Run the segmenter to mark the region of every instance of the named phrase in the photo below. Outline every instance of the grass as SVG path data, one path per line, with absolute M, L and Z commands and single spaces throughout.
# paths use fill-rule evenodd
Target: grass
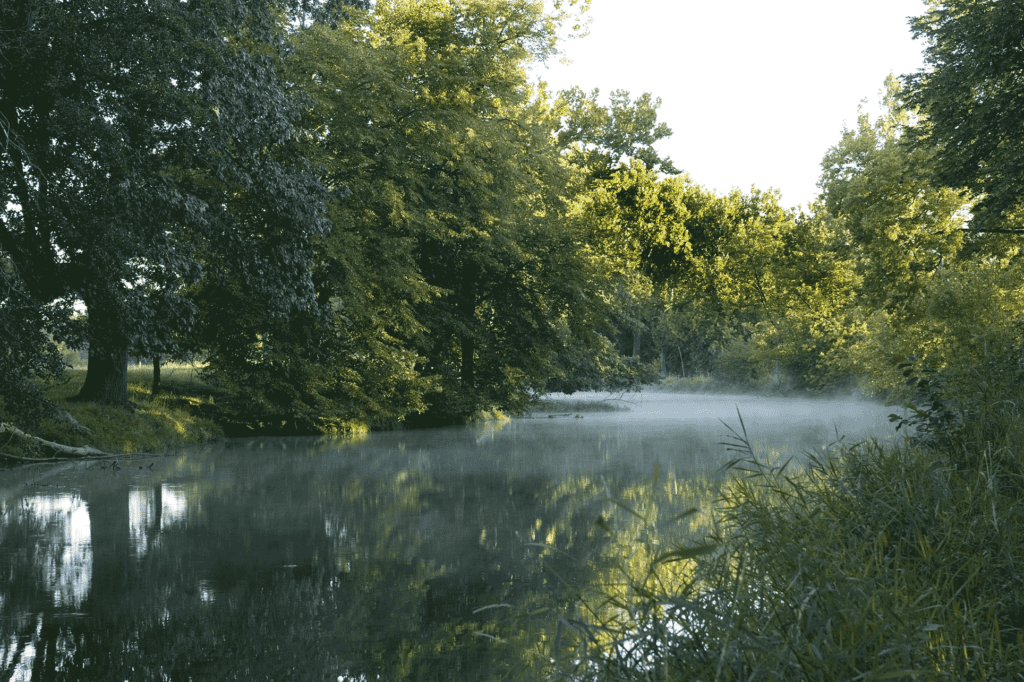
M 208 416 L 213 410 L 213 391 L 198 378 L 196 368 L 188 365 L 164 365 L 161 374 L 161 394 L 151 396 L 152 370 L 149 366 L 129 367 L 129 398 L 136 406 L 135 410 L 69 401 L 80 390 L 85 378 L 85 369 L 68 369 L 65 382 L 47 388 L 46 396 L 90 430 L 90 434 L 80 434 L 63 422 L 46 419 L 36 434 L 43 438 L 71 445 L 90 445 L 112 453 L 157 452 L 180 446 L 214 440 L 223 435 L 220 427 Z M 14 448 L 7 448 L 13 454 L 21 454 Z
M 692 533 L 665 534 L 650 523 L 649 501 L 620 501 L 648 532 L 620 529 L 609 550 L 620 558 L 619 569 L 576 610 L 574 651 L 564 656 L 563 678 L 577 680 L 862 680 L 879 679 L 964 680 L 1024 679 L 1024 439 L 962 442 L 945 450 L 904 445 L 884 448 L 873 442 L 837 447 L 802 470 L 760 463 L 742 429 L 729 444 L 739 457 L 731 464 L 736 477 L 725 483 L 702 526 L 706 531 L 703 541 L 695 542 Z
M 629 406 L 621 403 L 619 398 L 610 398 L 603 400 L 588 400 L 582 399 L 572 400 L 542 401 L 530 410 L 531 416 L 545 416 L 549 418 L 562 417 L 571 417 L 580 413 L 604 413 L 629 411 Z
M 644 388 L 645 390 L 657 392 L 680 393 L 709 393 L 730 392 L 732 386 L 726 386 L 720 381 L 708 375 L 688 377 L 671 376 L 665 377 L 657 383 Z

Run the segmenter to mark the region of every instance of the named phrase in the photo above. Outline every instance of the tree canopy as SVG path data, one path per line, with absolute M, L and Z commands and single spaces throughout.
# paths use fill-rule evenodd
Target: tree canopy
M 207 3 L 98 1 L 74 4 L 15 0 L 0 9 L 3 68 L 0 72 L 0 120 L 4 141 L 0 165 L 0 189 L 5 207 L 0 228 L 0 246 L 13 262 L 29 292 L 42 303 L 81 300 L 88 312 L 88 324 L 81 339 L 66 323 L 53 330 L 56 335 L 88 343 L 90 368 L 81 398 L 126 404 L 125 368 L 129 346 L 167 349 L 172 331 L 187 331 L 195 317 L 195 304 L 181 293 L 230 262 L 237 283 L 273 317 L 310 305 L 309 238 L 328 229 L 318 183 L 301 157 L 287 157 L 297 107 L 278 77 L 282 30 L 277 3 L 228 0 Z
M 975 208 L 976 229 L 1020 228 L 1018 215 L 1024 195 L 1024 110 L 1020 105 L 1024 92 L 1024 7 L 1021 3 L 992 0 L 943 0 L 930 2 L 928 12 L 912 21 L 913 36 L 925 39 L 925 70 L 906 76 L 910 104 L 919 107 L 927 121 L 914 129 L 919 142 L 937 150 L 932 174 L 938 184 L 953 188 L 966 188 L 979 198 Z
M 860 117 L 823 156 L 819 199 L 806 213 L 782 207 L 779 191 L 754 188 L 715 193 L 680 171 L 658 146 L 673 131 L 657 117 L 661 101 L 651 93 L 549 91 L 529 76 L 531 66 L 557 54 L 559 30 L 584 31 L 585 2 L 520 0 L 402 0 L 276 3 L 269 0 L 35 2 L 15 0 L 0 7 L 0 186 L 5 204 L 0 219 L 0 337 L 9 351 L 0 360 L 5 416 L 43 413 L 38 383 L 62 372 L 56 343 L 88 348 L 89 367 L 80 399 L 127 405 L 127 353 L 199 357 L 222 419 L 236 428 L 301 432 L 362 424 L 445 423 L 495 409 L 521 411 L 545 391 L 602 387 L 634 388 L 659 374 L 714 374 L 736 385 L 823 388 L 861 380 L 894 391 L 893 371 L 909 354 L 951 368 L 953 348 L 977 348 L 935 302 L 972 300 L 963 292 L 991 285 L 976 310 L 987 327 L 981 353 L 1002 367 L 1016 351 L 1009 321 L 1015 320 L 1019 243 L 1009 234 L 1020 211 L 1015 95 L 1019 87 L 1016 9 L 994 2 L 935 2 L 914 29 L 929 40 L 930 71 L 885 83 L 881 118 Z

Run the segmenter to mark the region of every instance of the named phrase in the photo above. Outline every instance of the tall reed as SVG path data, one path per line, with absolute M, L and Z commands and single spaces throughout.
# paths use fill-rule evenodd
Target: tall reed
M 883 447 L 876 443 L 840 444 L 809 458 L 807 467 L 765 462 L 756 457 L 742 423 L 727 445 L 738 454 L 729 466 L 736 476 L 721 488 L 706 539 L 667 557 L 638 547 L 636 554 L 650 557 L 644 566 L 631 566 L 620 571 L 621 584 L 579 612 L 596 614 L 610 605 L 619 618 L 581 616 L 572 623 L 586 646 L 577 648 L 561 669 L 564 680 L 741 680 L 1024 679 L 1024 480 L 1019 440 L 981 441 L 966 438 L 944 449 L 903 445 Z

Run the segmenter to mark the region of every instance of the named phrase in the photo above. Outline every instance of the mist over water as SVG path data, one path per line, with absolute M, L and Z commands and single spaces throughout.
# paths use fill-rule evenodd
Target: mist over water
M 543 462 L 560 461 L 570 468 L 575 457 L 581 465 L 592 457 L 586 443 L 603 450 L 607 464 L 615 460 L 622 466 L 651 469 L 655 462 L 674 464 L 694 474 L 709 474 L 734 457 L 722 444 L 744 428 L 758 458 L 800 457 L 807 452 L 817 452 L 841 440 L 846 445 L 869 439 L 887 442 L 894 438 L 894 430 L 887 417 L 894 410 L 874 401 L 847 399 L 778 398 L 747 395 L 654 393 L 625 394 L 579 393 L 571 395 L 553 394 L 544 399 L 553 406 L 551 412 L 537 411 L 526 420 L 513 420 L 509 428 L 521 438 L 529 436 L 544 439 L 547 444 Z M 565 459 L 551 457 L 560 452 Z M 536 423 L 546 418 L 550 424 Z
M 0 573 L 9 579 L 0 583 L 0 679 L 50 679 L 53 670 L 68 670 L 68 680 L 157 679 L 171 668 L 194 680 L 274 678 L 274 665 L 300 679 L 442 679 L 444 671 L 465 671 L 464 679 L 503 679 L 516 667 L 543 660 L 527 653 L 551 640 L 563 607 L 583 586 L 604 580 L 593 560 L 609 550 L 607 533 L 595 518 L 618 524 L 613 498 L 640 504 L 659 471 L 659 513 L 708 503 L 711 478 L 720 477 L 722 464 L 737 456 L 721 444 L 743 422 L 757 457 L 777 461 L 819 451 L 830 443 L 893 438 L 887 407 L 868 401 L 791 399 L 733 395 L 646 393 L 613 396 L 592 393 L 548 397 L 549 408 L 507 421 L 452 428 L 375 433 L 361 442 L 324 438 L 237 439 L 181 451 L 173 456 L 121 463 L 76 462 L 32 472 L 0 472 Z

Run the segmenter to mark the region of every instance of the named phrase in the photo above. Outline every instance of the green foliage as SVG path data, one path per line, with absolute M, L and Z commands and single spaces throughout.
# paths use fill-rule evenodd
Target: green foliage
M 639 391 L 658 380 L 658 368 L 656 363 L 644 362 L 642 358 L 622 356 L 616 353 L 609 353 L 598 357 L 586 364 L 566 367 L 564 375 L 551 378 L 544 385 L 545 392 L 562 393 L 570 394 L 581 391 L 607 391 L 611 392 L 632 391 Z
M 12 423 L 30 429 L 53 408 L 45 403 L 39 382 L 60 379 L 64 370 L 64 363 L 57 347 L 44 331 L 51 322 L 67 312 L 61 305 L 48 306 L 33 298 L 25 289 L 13 262 L 0 249 L 0 350 L 0 421 Z
M 89 343 L 93 377 L 84 384 L 82 398 L 122 404 L 127 401 L 124 369 L 128 347 L 157 352 L 173 351 L 175 332 L 188 332 L 197 311 L 184 292 L 226 263 L 247 295 L 261 301 L 268 315 L 284 314 L 308 304 L 312 291 L 308 268 L 308 239 L 327 228 L 318 184 L 301 159 L 281 152 L 290 145 L 297 106 L 278 76 L 283 18 L 276 3 L 222 0 L 200 3 L 17 2 L 3 4 L 0 50 L 9 61 L 0 73 L 0 114 L 5 142 L 0 159 L 0 202 L 3 206 L 0 245 L 16 265 L 28 291 L 40 302 L 82 300 L 90 313 L 83 340 L 75 337 L 77 329 L 54 320 L 58 339 Z
M 963 227 L 971 202 L 963 192 L 931 185 L 927 178 L 935 158 L 932 150 L 909 146 L 902 135 L 911 119 L 899 100 L 901 94 L 898 83 L 891 75 L 887 80 L 884 101 L 888 110 L 872 126 L 866 114 L 861 114 L 856 131 L 844 130 L 842 141 L 828 152 L 823 159 L 821 181 L 823 210 L 849 234 L 863 280 L 860 286 L 860 302 L 872 309 L 894 309 L 917 294 L 930 273 L 955 261 L 964 244 Z
M 1018 150 L 1009 103 L 1016 94 L 1015 9 L 980 0 L 935 2 L 914 29 L 929 40 L 930 73 L 885 83 L 881 118 L 861 117 L 822 158 L 821 197 L 809 215 L 785 209 L 776 191 L 712 193 L 678 171 L 655 147 L 672 132 L 658 117 L 659 99 L 616 89 L 604 104 L 598 91 L 566 90 L 554 98 L 526 78 L 530 65 L 556 55 L 559 25 L 581 32 L 588 2 L 539 3 L 532 0 L 389 0 L 385 2 L 213 2 L 86 5 L 18 0 L 0 9 L 0 51 L 14 61 L 0 75 L 3 290 L 0 294 L 1 337 L 12 352 L 0 359 L 0 389 L 5 417 L 37 421 L 46 409 L 31 381 L 60 373 L 52 340 L 90 348 L 90 376 L 79 397 L 127 405 L 126 353 L 203 353 L 219 407 L 235 427 L 307 432 L 355 424 L 396 425 L 417 414 L 427 421 L 459 421 L 483 410 L 523 411 L 543 390 L 632 389 L 664 374 L 715 375 L 720 385 L 764 390 L 869 388 L 906 401 L 913 399 L 897 366 L 912 354 L 936 371 L 944 392 L 962 398 L 958 414 L 973 415 L 1021 379 L 1020 245 L 1005 228 L 1024 215 L 1015 187 Z M 66 306 L 82 300 L 90 314 L 75 320 Z
M 966 187 L 980 197 L 974 212 L 974 228 L 983 230 L 1003 227 L 1022 203 L 1024 139 L 1019 101 L 1023 91 L 1024 52 L 1020 48 L 1024 30 L 1024 16 L 1020 3 L 989 0 L 937 0 L 929 3 L 928 12 L 912 21 L 913 36 L 926 40 L 925 60 L 930 69 L 906 77 L 911 102 L 927 116 L 927 122 L 914 130 L 918 147 L 934 151 L 936 158 L 931 174 L 937 184 L 957 189 Z M 1015 220 L 1007 226 L 1019 229 L 1020 223 Z
M 939 370 L 949 390 L 979 403 L 991 403 L 995 398 L 1012 396 L 1020 384 L 1022 348 L 1020 331 L 1024 322 L 1024 294 L 1018 265 L 1003 267 L 998 261 L 966 262 L 929 277 L 921 295 L 897 314 L 878 310 L 866 322 L 866 333 L 852 349 L 851 358 L 877 389 L 892 392 L 894 396 L 909 397 L 901 388 L 905 380 L 897 366 L 910 356 L 919 356 L 920 365 Z
M 557 107 L 562 119 L 557 138 L 559 147 L 567 150 L 567 160 L 588 174 L 597 177 L 604 177 L 630 161 L 638 161 L 646 170 L 671 175 L 680 173 L 667 157 L 663 158 L 652 146 L 660 140 L 671 136 L 672 132 L 665 122 L 657 123 L 657 110 L 661 104 L 660 98 L 652 98 L 651 93 L 645 93 L 632 102 L 628 91 L 616 90 L 611 93 L 609 107 L 603 107 L 598 103 L 599 89 L 587 94 L 577 87 L 560 92 Z
M 351 374 L 380 364 L 380 378 L 399 377 L 406 393 L 390 390 L 396 418 L 429 405 L 433 419 L 464 418 L 481 409 L 523 410 L 530 402 L 530 392 L 558 371 L 557 351 L 582 354 L 597 346 L 585 261 L 558 220 L 564 173 L 551 140 L 555 121 L 545 95 L 527 84 L 525 66 L 553 50 L 552 18 L 529 2 L 380 3 L 358 23 L 300 31 L 292 38 L 297 50 L 289 62 L 293 79 L 317 105 L 307 116 L 309 155 L 323 168 L 324 182 L 334 194 L 331 210 L 334 231 L 318 243 L 316 272 L 320 298 L 331 302 L 337 333 L 346 349 L 340 361 Z M 370 396 L 380 392 L 364 376 L 355 386 Z

